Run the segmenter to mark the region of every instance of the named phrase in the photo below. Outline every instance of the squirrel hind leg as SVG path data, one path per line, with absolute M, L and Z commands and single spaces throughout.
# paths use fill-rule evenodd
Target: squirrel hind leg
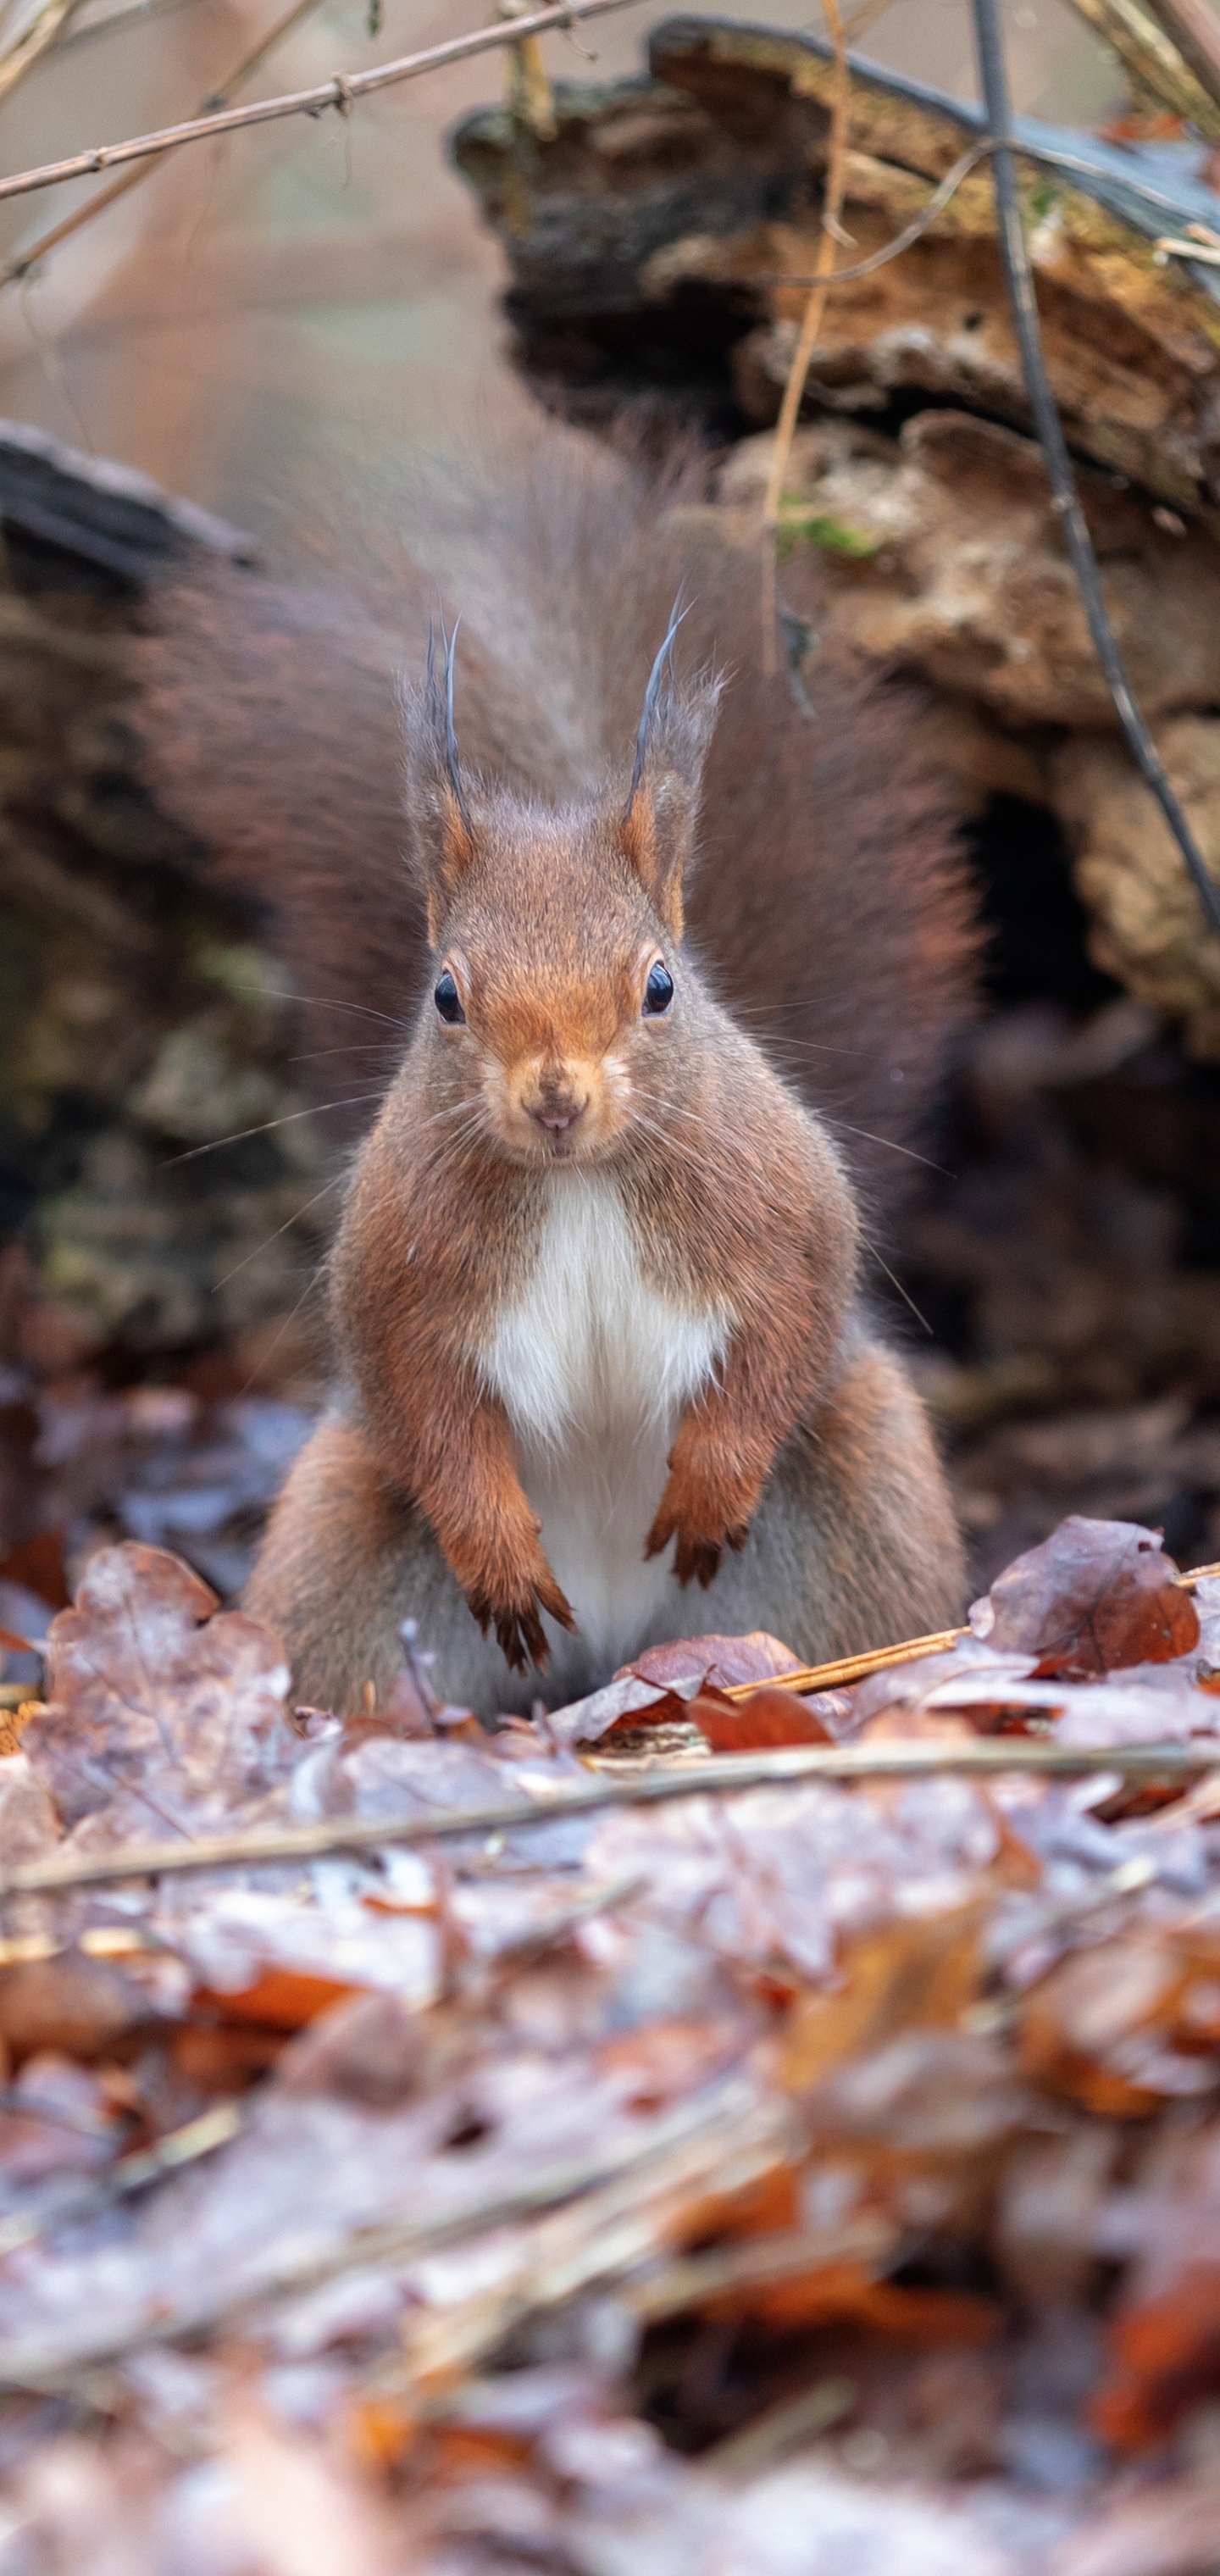
M 522 1673 L 510 1672 L 493 1633 L 484 1638 L 426 1520 L 387 1480 L 357 1426 L 336 1411 L 323 1419 L 290 1471 L 273 1513 L 244 1598 L 243 1609 L 278 1634 L 287 1652 L 295 1701 L 351 1717 L 365 1712 L 371 1683 L 376 1707 L 387 1701 L 403 1668 L 401 1622 L 414 1619 L 424 1647 L 435 1652 L 434 1683 L 441 1698 L 486 1716 L 527 1709 L 537 1695 L 556 1700 L 556 1680 L 527 1663 Z M 557 1696 L 573 1696 L 566 1666 Z
M 296 1699 L 341 1715 L 357 1715 L 366 1707 L 370 1683 L 379 1703 L 389 1696 L 404 1662 L 398 1626 L 405 1617 L 419 1615 L 414 1569 L 417 1515 L 387 1484 L 354 1428 L 339 1416 L 324 1418 L 293 1466 L 276 1505 L 242 1604 L 246 1612 L 276 1632 L 286 1648 Z

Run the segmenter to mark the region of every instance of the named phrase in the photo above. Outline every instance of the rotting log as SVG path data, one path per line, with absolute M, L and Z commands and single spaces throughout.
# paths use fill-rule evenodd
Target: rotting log
M 664 22 L 649 40 L 650 79 L 555 89 L 555 138 L 534 136 L 502 109 L 470 117 L 455 131 L 452 153 L 504 243 L 511 276 L 507 304 L 527 374 L 559 383 L 579 408 L 610 405 L 630 384 L 683 382 L 761 427 L 776 417 L 804 294 L 819 232 L 831 64 L 813 38 L 685 17 Z M 1023 132 L 1097 165 L 1088 183 L 1027 163 L 1022 175 L 1052 380 L 1072 445 L 1173 505 L 1205 508 L 1220 501 L 1220 308 L 1204 270 L 1155 260 L 1153 241 L 1175 222 L 1169 206 L 1138 201 L 1139 158 L 1026 121 Z M 984 166 L 970 175 L 921 241 L 892 264 L 833 292 L 810 376 L 809 404 L 879 420 L 925 396 L 1025 426 L 1029 416 L 995 246 L 990 179 Z M 968 107 L 854 62 L 843 266 L 873 254 L 917 214 L 978 131 Z M 1188 150 L 1174 201 L 1178 225 L 1209 213 L 1220 225 L 1220 202 L 1195 176 Z
M 1194 1052 L 1220 1056 L 1220 968 L 1151 803 L 1116 742 L 1117 718 L 1095 659 L 1029 417 L 995 239 L 991 179 L 983 163 L 901 257 L 832 291 L 814 356 L 781 519 L 781 550 L 812 544 L 823 560 L 824 629 L 872 660 L 916 670 L 937 692 L 928 745 L 972 813 L 995 791 L 1051 806 L 1069 836 L 1100 962 L 1181 1024 Z M 525 375 L 577 419 L 607 419 L 628 392 L 661 392 L 734 446 L 704 519 L 724 544 L 757 544 L 771 440 L 820 234 L 833 65 L 823 43 L 764 27 L 684 16 L 653 30 L 646 76 L 609 85 L 557 87 L 553 137 L 534 135 L 501 109 L 469 117 L 454 133 L 452 152 L 503 242 L 510 275 L 506 303 Z M 1022 142 L 1081 168 L 1025 159 L 1021 181 L 1051 380 L 1074 451 L 1111 617 L 1136 690 L 1179 769 L 1203 845 L 1220 876 L 1220 776 L 1183 719 L 1210 721 L 1220 697 L 1220 270 L 1158 255 L 1157 239 L 1202 222 L 1220 235 L 1220 199 L 1206 183 L 1203 142 L 1148 154 L 1021 119 Z M 918 215 L 980 129 L 977 110 L 853 58 L 843 267 L 872 256 Z M 801 682 L 816 697 L 816 642 Z
M 0 423 L 0 1311 L 9 1313 L 18 1269 L 34 1255 L 42 1293 L 23 1305 L 16 1354 L 49 1371 L 70 1370 L 104 1345 L 140 1356 L 226 1338 L 253 1362 L 308 1280 L 317 1248 L 285 1226 L 318 1187 L 308 1120 L 188 1163 L 178 1159 L 202 1142 L 300 1109 L 303 1096 L 289 1062 L 292 1007 L 281 1002 L 253 913 L 217 894 L 190 841 L 146 792 L 128 719 L 139 675 L 136 641 L 144 599 L 158 579 L 213 555 L 245 559 L 250 541 L 124 467 L 81 455 L 18 423 Z

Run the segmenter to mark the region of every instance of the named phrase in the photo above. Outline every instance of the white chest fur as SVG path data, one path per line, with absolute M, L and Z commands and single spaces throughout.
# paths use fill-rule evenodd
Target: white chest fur
M 542 1521 L 543 1546 L 575 1613 L 586 1652 L 607 1672 L 653 1638 L 683 1632 L 682 1597 L 672 1579 L 671 1553 L 645 1564 L 642 1546 L 664 1487 L 667 1457 L 682 1411 L 722 1358 L 733 1319 L 725 1308 L 698 1311 L 665 1299 L 645 1283 L 620 1197 L 608 1177 L 576 1171 L 552 1176 L 550 1209 L 530 1276 L 517 1303 L 501 1312 L 481 1369 L 510 1414 L 523 1486 Z

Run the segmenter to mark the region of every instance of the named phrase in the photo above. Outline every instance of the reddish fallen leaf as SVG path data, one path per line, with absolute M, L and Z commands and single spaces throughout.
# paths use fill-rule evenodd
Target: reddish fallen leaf
M 773 2165 L 737 2192 L 705 2195 L 687 2204 L 680 2227 L 673 2232 L 675 2245 L 688 2249 L 722 2240 L 733 2241 L 794 2230 L 801 2221 L 800 2177 L 793 2165 L 787 2160 Z
M 263 1969 L 252 1985 L 233 1994 L 202 1988 L 192 1997 L 192 2009 L 207 2016 L 209 2021 L 254 2026 L 286 2033 L 295 2033 L 359 1991 L 346 1981 L 334 1980 L 281 1967 Z
M 171 2047 L 173 2062 L 178 2073 L 205 2094 L 223 2096 L 244 2091 L 276 2065 L 287 2041 L 284 2032 L 256 2026 L 187 2024 L 174 2031 Z
M 1165 2101 L 1207 2086 L 1207 2069 L 1191 2062 L 1209 2056 L 1220 2028 L 1220 1963 L 1215 1942 L 1197 1934 L 1176 1939 L 1144 1933 L 1113 1939 L 1064 1960 L 1036 1985 L 1023 2003 L 1019 2026 L 1019 2058 L 1024 2071 L 1051 2090 L 1106 2118 L 1141 2119 L 1161 2108 Z
M 1160 1534 L 1136 1524 L 1092 1520 L 1073 1514 L 1045 1542 L 1015 1560 L 992 1585 L 981 1629 L 991 1647 L 1037 1655 L 1036 1675 L 1080 1679 L 1141 1663 L 1163 1663 L 1190 1651 L 1199 1640 L 1199 1620 L 1192 1598 L 1175 1579 L 1176 1569 L 1163 1553 Z
M 740 1704 L 727 1699 L 722 1691 L 705 1684 L 697 1699 L 688 1705 L 686 1714 L 700 1729 L 712 1750 L 718 1753 L 742 1752 L 809 1743 L 828 1743 L 834 1740 L 816 1711 L 794 1693 L 777 1688 L 761 1688 Z
M 1127 2308 L 1114 2320 L 1108 2340 L 1114 2370 L 1094 2401 L 1091 2416 L 1105 2439 L 1125 2450 L 1161 2442 L 1186 2410 L 1220 2394 L 1220 2261 L 1200 2260 L 1186 2265 L 1171 2291 Z
M 876 2279 L 858 2262 L 819 2265 L 807 2274 L 768 2285 L 748 2285 L 708 2303 L 706 2314 L 726 2317 L 743 2315 L 781 2334 L 835 2323 L 867 2327 L 900 2341 L 923 2346 L 950 2343 L 982 2344 L 993 2340 L 1000 2328 L 1000 2312 L 993 2303 L 970 2295 L 907 2287 Z
M 610 2039 L 597 2054 L 602 2071 L 624 2079 L 623 2097 L 633 2109 L 654 2110 L 695 2090 L 740 2055 L 744 2035 L 741 2023 L 694 2019 L 657 2021 Z

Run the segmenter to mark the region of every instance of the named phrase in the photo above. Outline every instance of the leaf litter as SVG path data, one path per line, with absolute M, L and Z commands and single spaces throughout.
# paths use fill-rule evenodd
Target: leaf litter
M 46 1678 L 0 1768 L 0 1880 L 23 1866 L 260 1828 L 263 1856 L 227 1867 L 5 1896 L 0 1931 L 0 2576 L 693 2576 L 1210 2576 L 1220 2512 L 1220 1577 L 1183 1587 L 1153 1530 L 1076 1518 L 1002 1573 L 951 1646 L 821 1694 L 783 1687 L 798 1661 L 777 1639 L 695 1638 L 657 1650 L 577 1707 L 491 1731 L 435 1702 L 418 1652 L 393 1703 L 351 1722 L 295 1706 L 280 1646 L 173 1555 L 136 1539 L 98 1551 L 40 1644 Z M 928 1755 L 922 1776 L 775 1781 L 730 1795 L 701 1788 L 692 1766 L 709 1753 L 912 1745 Z M 516 1798 L 540 1823 L 276 1862 L 266 1840 L 303 1823 L 458 1818 Z M 938 1767 L 979 1739 L 1114 1750 L 1088 1777 Z M 547 1805 L 595 1777 L 616 1797 L 660 1767 L 691 1782 L 673 1804 L 547 1815 Z M 1126 1749 L 1169 1740 L 1199 1748 L 1193 1781 L 1127 1776 Z

